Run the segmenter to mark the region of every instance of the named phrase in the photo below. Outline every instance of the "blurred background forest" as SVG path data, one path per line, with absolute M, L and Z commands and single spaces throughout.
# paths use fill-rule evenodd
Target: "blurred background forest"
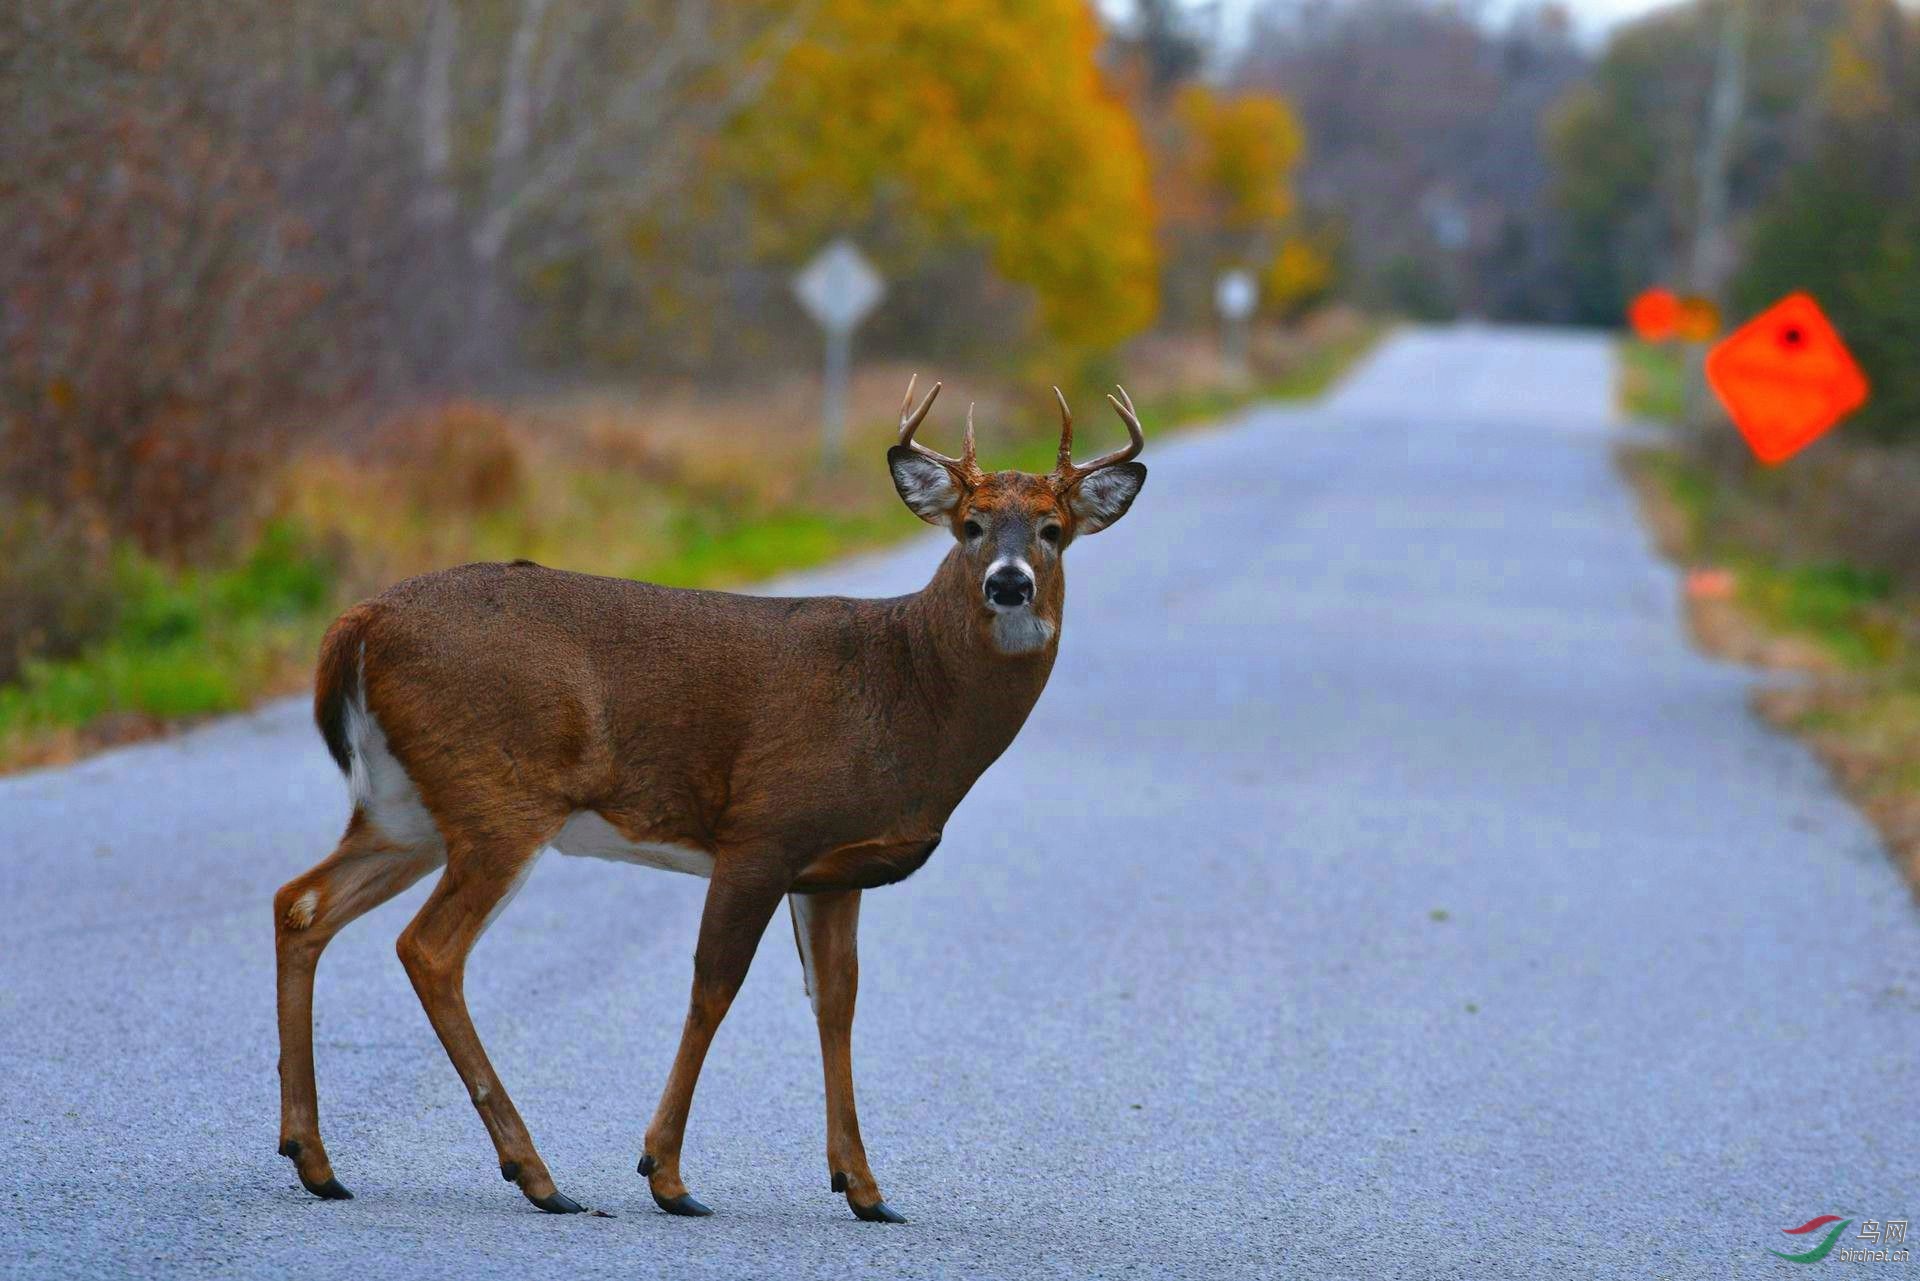
M 1914 190 L 1920 31 L 1893 0 L 1685 0 L 1605 31 L 1560 4 L 1485 7 L 1437 0 L 1270 0 L 1232 7 L 1167 0 L 175 0 L 16 0 L 0 17 L 0 762 L 38 761 L 300 684 L 319 628 L 339 604 L 403 574 L 471 558 L 513 556 L 685 584 L 738 582 L 914 530 L 896 510 L 876 453 L 910 368 L 981 402 L 984 453 L 998 466 L 1038 459 L 1049 426 L 1048 383 L 1084 403 L 1117 377 L 1139 395 L 1152 432 L 1252 398 L 1317 389 L 1394 317 L 1615 325 L 1630 294 L 1654 282 L 1690 284 L 1749 311 L 1793 287 L 1817 292 L 1868 368 L 1877 396 L 1862 425 L 1894 459 L 1920 408 L 1920 194 Z M 885 301 L 857 336 L 852 451 L 839 465 L 816 456 L 820 333 L 793 300 L 791 274 L 834 237 L 850 236 L 888 279 Z M 1221 361 L 1213 289 L 1227 268 L 1261 283 L 1249 369 Z M 1728 129 L 1710 130 L 1732 15 L 1741 18 L 1742 88 Z

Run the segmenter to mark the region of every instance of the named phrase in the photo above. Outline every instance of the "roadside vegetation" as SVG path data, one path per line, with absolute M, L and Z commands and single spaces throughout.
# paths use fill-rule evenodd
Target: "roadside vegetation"
M 836 466 L 816 456 L 817 385 L 798 376 L 782 388 L 734 396 L 666 393 L 654 404 L 626 392 L 509 402 L 454 400 L 405 413 L 348 442 L 309 446 L 266 479 L 259 531 L 244 551 L 180 565 L 143 552 L 127 539 L 96 549 L 54 536 L 59 525 L 22 507 L 0 525 L 0 653 L 24 656 L 0 673 L 0 771 L 51 763 L 305 687 L 320 634 L 340 608 L 405 576 L 468 561 L 524 557 L 557 567 L 698 588 L 740 585 L 911 536 L 925 529 L 899 506 L 881 462 L 893 433 L 892 418 L 863 414 Z M 1252 379 L 1222 382 L 1210 342 L 1165 340 L 1137 345 L 1127 375 L 1153 440 L 1209 422 L 1256 399 L 1312 396 L 1322 390 L 1374 341 L 1377 325 L 1336 310 L 1291 331 L 1261 334 Z M 1003 376 L 951 377 L 928 438 L 956 447 L 966 397 L 977 399 L 983 464 L 1041 470 L 1051 466 L 1058 422 L 1050 398 Z M 910 371 L 882 364 L 856 377 L 853 402 L 866 410 L 896 404 Z M 1118 431 L 1094 385 L 1070 390 L 1082 440 Z
M 1325 309 L 1338 288 L 1337 239 L 1295 207 L 1305 136 L 1291 103 L 1268 85 L 1206 74 L 1208 25 L 1159 3 L 1121 19 L 1076 0 L 981 6 L 938 0 L 573 0 L 180 0 L 161 6 L 91 0 L 0 12 L 0 84 L 13 124 L 0 139 L 0 770 L 56 760 L 304 684 L 318 632 L 338 607 L 406 575 L 472 559 L 513 558 L 681 585 L 739 584 L 910 534 L 878 459 L 909 370 L 949 384 L 934 430 L 952 433 L 974 399 L 988 457 L 1036 461 L 1052 428 L 1047 384 L 1060 382 L 1097 440 L 1101 389 L 1125 381 L 1157 434 L 1266 393 L 1310 389 L 1365 342 L 1364 326 Z M 816 455 L 821 334 L 792 295 L 793 275 L 839 237 L 853 240 L 887 285 L 859 330 L 854 433 L 837 463 Z M 1260 281 L 1251 378 L 1222 379 L 1213 291 L 1228 269 Z
M 1920 469 L 1911 449 L 1850 436 L 1845 425 L 1779 469 L 1752 461 L 1728 424 L 1686 430 L 1678 426 L 1680 356 L 1676 349 L 1629 342 L 1621 350 L 1621 400 L 1627 412 L 1676 424 L 1668 445 L 1631 447 L 1622 457 L 1662 549 L 1686 569 L 1687 612 L 1696 638 L 1708 651 L 1734 660 L 1795 673 L 1797 678 L 1757 690 L 1755 709 L 1772 723 L 1804 737 L 1880 829 L 1911 882 L 1920 888 L 1920 555 L 1920 516 L 1912 501 Z

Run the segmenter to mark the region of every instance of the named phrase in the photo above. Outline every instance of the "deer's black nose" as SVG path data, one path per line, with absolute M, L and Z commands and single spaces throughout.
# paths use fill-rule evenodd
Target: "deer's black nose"
M 1016 608 L 1030 603 L 1034 594 L 1034 581 L 1026 571 L 1014 565 L 1008 564 L 996 567 L 987 577 L 984 584 L 984 593 L 989 604 L 1004 608 Z

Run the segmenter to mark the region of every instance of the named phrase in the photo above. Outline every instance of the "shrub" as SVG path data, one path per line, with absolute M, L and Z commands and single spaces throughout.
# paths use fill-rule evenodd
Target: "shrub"
M 25 662 L 35 657 L 70 657 L 116 625 L 119 601 L 104 540 L 73 519 L 58 520 L 39 504 L 0 508 L 0 686 L 17 679 Z

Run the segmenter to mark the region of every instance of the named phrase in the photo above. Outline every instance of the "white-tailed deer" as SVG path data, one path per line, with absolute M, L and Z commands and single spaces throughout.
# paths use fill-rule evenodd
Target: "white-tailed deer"
M 280 1147 L 312 1194 L 344 1200 L 319 1133 L 310 1010 L 316 964 L 329 939 L 349 922 L 442 866 L 441 878 L 396 944 L 402 964 L 495 1145 L 502 1174 L 542 1210 L 563 1214 L 583 1208 L 559 1191 L 474 1031 L 462 993 L 466 957 L 547 848 L 708 877 L 684 1032 L 638 1163 L 661 1210 L 708 1215 L 681 1180 L 682 1137 L 701 1064 L 779 901 L 786 897 L 820 1037 L 827 1097 L 827 1155 L 831 1181 L 861 1220 L 897 1222 L 870 1170 L 857 1125 L 849 1046 L 857 983 L 856 931 L 861 891 L 906 879 L 932 855 L 950 812 L 1023 726 L 1055 663 L 1064 596 L 1061 555 L 1075 537 L 1102 529 L 1126 513 L 1145 480 L 1142 428 L 1124 391 L 1111 400 L 1129 431 L 1129 445 L 1084 465 L 1071 461 L 1071 418 L 1063 396 L 1058 464 L 1050 475 L 979 471 L 970 416 L 963 455 L 950 459 L 913 441 L 940 385 L 913 408 L 911 382 L 888 463 L 901 498 L 920 519 L 949 529 L 957 541 L 923 591 L 894 599 L 770 598 L 674 589 L 515 564 L 474 564 L 409 580 L 341 615 L 322 642 L 315 715 L 330 752 L 348 778 L 354 811 L 335 853 L 279 890 L 274 900 L 282 1099 Z

